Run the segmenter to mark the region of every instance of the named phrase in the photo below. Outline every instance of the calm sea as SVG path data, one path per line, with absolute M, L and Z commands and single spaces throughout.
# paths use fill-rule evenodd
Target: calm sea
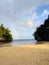
M 27 45 L 32 44 L 36 44 L 37 41 L 33 39 L 20 39 L 18 40 L 14 40 L 10 43 L 13 45 Z
M 6 44 L 2 42 L 0 42 L 1 45 L 0 46 L 13 45 L 11 46 L 23 45 L 28 45 L 32 44 L 30 45 L 36 44 L 37 41 L 33 39 L 20 39 L 18 40 L 14 40 L 11 42 L 10 43 L 6 43 Z

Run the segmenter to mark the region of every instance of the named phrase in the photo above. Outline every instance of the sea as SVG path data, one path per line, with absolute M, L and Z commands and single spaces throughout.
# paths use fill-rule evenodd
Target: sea
M 9 45 L 14 46 L 25 45 L 33 45 L 37 43 L 38 42 L 34 39 L 15 39 L 11 42 L 5 42 L 7 43 L 3 42 L 0 42 L 0 46 L 11 46 Z
M 25 45 L 36 44 L 37 41 L 34 39 L 17 39 L 19 40 L 14 40 L 11 42 L 10 42 L 12 46 L 19 45 Z

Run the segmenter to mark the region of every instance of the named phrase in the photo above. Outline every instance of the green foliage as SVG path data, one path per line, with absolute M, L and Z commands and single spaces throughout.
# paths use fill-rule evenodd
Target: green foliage
M 48 17 L 45 21 L 44 24 L 39 26 L 34 33 L 35 40 L 40 41 L 49 41 L 49 15 Z
M 7 30 L 4 26 L 3 28 L 3 24 L 1 24 L 0 29 L 0 41 L 7 42 L 12 41 L 12 34 L 11 36 L 10 31 L 7 27 Z

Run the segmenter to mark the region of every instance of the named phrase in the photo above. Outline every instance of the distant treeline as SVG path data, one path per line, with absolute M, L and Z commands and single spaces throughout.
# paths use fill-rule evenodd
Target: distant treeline
M 8 42 L 12 41 L 12 36 L 9 29 L 4 27 L 2 23 L 0 26 L 0 42 Z

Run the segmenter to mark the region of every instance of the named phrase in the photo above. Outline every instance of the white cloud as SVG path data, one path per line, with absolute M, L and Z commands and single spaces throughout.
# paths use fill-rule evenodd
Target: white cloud
M 38 16 L 36 11 L 34 11 L 32 15 L 32 19 L 33 21 L 40 18 L 38 17 L 40 16 Z
M 11 34 L 12 32 L 13 39 L 19 39 L 20 37 L 18 32 L 16 31 L 18 30 L 12 29 Z
M 30 20 L 27 21 L 22 25 L 27 28 L 27 27 L 31 28 L 32 27 L 38 27 L 39 26 L 38 22 L 39 24 L 38 20 L 39 21 L 38 19 L 40 18 L 35 10 L 34 12 L 33 10 L 32 15 L 32 16 Z M 36 20 L 36 21 L 35 22 L 35 20 Z
M 38 19 L 40 18 L 35 10 L 34 12 L 33 10 L 31 20 L 26 21 L 23 25 L 25 27 L 38 27 L 39 26 L 38 22 L 39 24 L 39 20 Z
M 36 8 L 42 5 L 48 5 L 49 4 L 49 0 L 0 0 L 0 21 L 1 21 L 1 23 L 6 24 L 8 28 L 9 27 L 11 29 L 11 31 L 14 38 L 20 38 L 20 36 L 21 34 L 19 34 L 19 32 L 17 31 L 18 29 L 15 28 L 18 26 L 18 27 L 20 27 L 20 28 L 25 28 L 26 27 L 28 28 L 28 27 L 31 27 L 34 26 L 35 27 L 38 26 L 38 23 L 34 21 L 36 19 L 39 19 L 38 15 L 37 14 L 36 11 L 34 11 Z M 28 19 L 28 21 L 26 20 L 27 19 L 27 17 L 25 17 L 25 14 L 29 14 L 32 13 L 32 19 L 30 19 L 30 20 Z M 49 12 L 47 10 L 43 11 L 42 15 L 47 15 Z M 12 22 L 15 23 L 16 25 L 13 24 L 10 24 L 10 22 L 12 23 Z M 19 23 L 17 25 L 16 22 L 18 22 L 19 21 Z M 11 26 L 9 27 L 9 25 L 8 24 L 10 24 Z M 24 19 L 23 19 L 23 16 L 24 16 Z M 24 20 L 25 20 L 25 23 Z M 17 20 L 19 20 L 17 21 Z M 21 26 L 23 26 L 21 27 Z M 33 11 L 34 11 L 34 12 Z M 22 19 L 23 19 L 23 20 Z
M 49 14 L 49 10 L 46 9 L 44 10 L 43 11 L 39 17 L 36 11 L 32 13 L 34 14 L 32 16 L 33 26 L 34 28 L 39 27 L 42 23 L 43 25 L 44 20 Z
M 41 17 L 47 16 L 45 15 L 49 15 L 49 11 L 46 9 L 42 12 Z
M 17 22 L 16 25 L 20 27 L 32 27 L 32 23 L 33 25 L 32 20 L 27 20 L 29 21 L 21 22 L 22 23 Z
M 49 5 L 49 0 L 42 0 L 43 4 L 45 5 Z
M 6 17 L 14 19 L 17 17 L 21 17 L 22 12 L 23 13 L 27 13 L 28 12 L 29 13 L 36 9 L 37 7 L 43 5 L 44 4 L 45 5 L 49 4 L 49 0 L 24 0 L 26 1 L 22 0 L 0 0 L 0 15 L 4 15 L 4 18 L 6 15 Z
M 40 22 L 38 22 L 40 17 L 38 15 L 36 11 L 37 10 L 35 10 L 32 15 L 32 22 L 33 22 L 32 26 L 34 27 L 38 27 L 40 25 L 38 23 Z
M 13 36 L 13 39 L 19 39 L 20 37 L 19 33 L 16 29 L 15 25 L 12 23 L 10 25 L 11 28 L 10 28 L 12 36 Z

